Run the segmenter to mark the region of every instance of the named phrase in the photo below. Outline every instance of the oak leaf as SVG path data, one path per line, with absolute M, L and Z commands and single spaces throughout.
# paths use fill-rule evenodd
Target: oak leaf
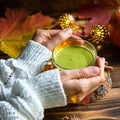
M 43 16 L 41 12 L 35 13 L 37 14 L 30 15 L 28 10 L 26 8 L 22 7 L 14 9 L 7 8 L 5 15 L 5 18 L 1 17 L 0 20 L 0 50 L 7 54 L 11 57 L 12 57 L 16 58 L 20 53 L 26 44 L 28 40 L 32 39 L 32 37 L 36 29 L 46 29 L 50 28 L 51 25 L 54 21 L 54 19 L 48 16 Z

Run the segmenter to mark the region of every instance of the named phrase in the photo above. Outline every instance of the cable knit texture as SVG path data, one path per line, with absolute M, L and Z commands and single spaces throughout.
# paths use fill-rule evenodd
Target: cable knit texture
M 43 46 L 37 43 L 30 40 L 30 41 L 23 52 L 16 60 L 16 64 L 17 64 L 22 67 L 22 70 L 24 65 L 24 70 L 25 68 L 28 72 L 29 70 L 29 74 L 34 75 L 40 72 L 40 67 L 43 62 L 50 59 L 51 57 L 51 52 Z
M 7 102 L 1 101 L 0 104 L 0 120 L 27 120 L 27 119 L 23 117 L 20 113 L 16 111 L 17 110 L 13 108 L 15 107 L 10 106 L 12 105 Z
M 56 80 L 60 78 L 59 77 L 58 73 L 59 75 L 58 71 L 59 73 L 58 69 L 55 70 L 53 70 L 45 72 L 35 77 L 35 78 L 33 81 L 32 79 L 28 81 L 28 83 L 31 88 L 32 89 L 33 89 L 36 94 L 42 103 L 42 104 L 44 107 L 45 108 L 50 108 L 60 106 L 62 106 L 66 104 L 66 101 L 64 100 L 65 96 L 63 98 L 64 92 L 62 88 L 62 85 L 60 81 L 61 80 Z M 38 88 L 41 87 L 41 89 Z M 60 102 L 63 101 L 65 102 Z
M 49 60 L 51 56 L 51 52 L 43 46 L 31 40 L 30 40 L 25 48 L 19 57 L 15 59 L 12 58 L 7 60 L 0 60 L 0 120 L 42 120 L 44 117 L 44 109 L 47 108 L 51 108 L 61 106 L 63 106 L 67 104 L 66 96 L 65 95 L 59 75 L 59 70 L 57 69 L 41 73 L 40 72 L 40 67 L 43 62 Z

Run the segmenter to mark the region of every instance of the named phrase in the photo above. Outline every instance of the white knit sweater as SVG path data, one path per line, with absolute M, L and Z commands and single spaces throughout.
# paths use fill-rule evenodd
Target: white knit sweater
M 44 109 L 49 108 L 57 107 L 59 106 L 63 106 L 67 104 L 66 96 L 63 89 L 59 74 L 59 70 L 57 69 L 51 70 L 46 72 L 40 73 L 40 67 L 43 62 L 47 60 L 51 57 L 51 53 L 48 49 L 41 45 L 31 40 L 30 40 L 25 48 L 19 57 L 15 59 L 11 58 L 7 60 L 0 60 L 0 120 L 42 120 L 44 117 Z

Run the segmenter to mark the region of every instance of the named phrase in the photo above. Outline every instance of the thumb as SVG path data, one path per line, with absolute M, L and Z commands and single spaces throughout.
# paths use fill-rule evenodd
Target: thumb
M 87 78 L 95 76 L 99 74 L 100 74 L 100 68 L 96 66 L 91 66 L 89 67 L 75 70 L 64 70 L 60 71 L 60 75 L 62 80 L 76 79 L 85 78 Z
M 99 74 L 100 74 L 100 68 L 95 66 L 91 66 L 89 67 L 75 70 L 71 70 L 69 73 L 71 77 L 75 79 L 76 77 L 76 79 L 83 78 L 87 78 L 95 76 Z

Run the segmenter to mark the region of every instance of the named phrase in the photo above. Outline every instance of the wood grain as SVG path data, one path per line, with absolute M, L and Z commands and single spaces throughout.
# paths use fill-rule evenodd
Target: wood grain
M 65 107 L 58 108 L 52 109 L 47 110 L 45 114 L 46 114 L 45 119 L 46 120 L 62 120 L 63 117 L 67 115 L 68 116 L 72 115 L 76 116 L 77 119 L 84 120 L 120 120 L 120 88 L 114 88 L 110 90 L 107 96 L 103 99 L 94 103 L 89 104 L 88 108 L 84 107 L 86 106 L 76 105 L 69 105 Z

